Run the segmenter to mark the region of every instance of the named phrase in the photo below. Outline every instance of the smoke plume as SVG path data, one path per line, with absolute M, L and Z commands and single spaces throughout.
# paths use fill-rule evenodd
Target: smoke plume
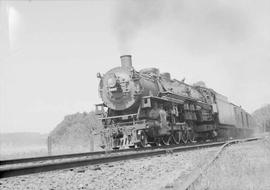
M 122 53 L 128 53 L 132 48 L 132 44 L 138 35 L 141 30 L 146 28 L 154 23 L 159 20 L 162 14 L 162 4 L 161 0 L 138 1 L 136 0 L 126 0 L 124 1 L 118 1 L 116 6 L 115 13 L 114 27 L 116 34 L 119 51 Z
M 248 3 L 242 0 L 231 2 L 220 0 L 215 1 L 211 0 L 200 1 L 178 0 L 147 0 L 143 1 L 137 0 L 121 0 L 116 3 L 113 26 L 120 52 L 131 51 L 135 40 L 145 31 L 152 26 L 157 27 L 157 33 L 173 39 L 173 41 L 181 45 L 186 49 L 195 53 L 205 54 L 207 52 L 211 52 L 216 51 L 217 47 L 224 50 L 224 48 L 229 47 L 236 44 L 240 45 L 252 38 L 248 37 L 254 33 L 254 28 L 260 29 L 257 20 L 261 20 L 263 25 L 267 20 L 262 20 L 269 16 L 269 14 L 263 15 L 269 5 L 266 0 L 259 3 L 252 2 Z M 258 14 L 250 15 L 250 8 L 259 13 Z M 164 34 L 165 29 L 168 33 Z M 258 32 L 262 33 L 262 29 Z M 262 11 L 257 10 L 262 9 Z M 262 19 L 258 17 L 263 17 Z

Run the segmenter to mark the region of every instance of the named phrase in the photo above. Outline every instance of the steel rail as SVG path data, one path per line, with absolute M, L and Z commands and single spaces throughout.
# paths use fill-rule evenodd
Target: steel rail
M 121 150 L 99 151 L 91 152 L 77 153 L 69 154 L 55 155 L 49 156 L 31 157 L 15 159 L 0 160 L 0 166 L 3 165 L 14 164 L 18 164 L 32 162 L 39 162 L 49 160 L 64 159 L 69 158 L 73 158 L 87 156 L 101 155 L 104 154 L 118 152 L 124 152 L 130 149 L 121 149 Z
M 91 152 L 77 153 L 68 154 L 56 155 L 46 156 L 34 157 L 20 158 L 16 159 L 12 159 L 0 160 L 0 166 L 4 165 L 15 164 L 19 164 L 33 162 L 40 162 L 50 160 L 66 159 L 71 158 L 85 157 L 90 156 L 94 156 L 101 155 L 110 154 L 133 151 L 137 152 L 138 151 L 150 150 L 164 148 L 172 148 L 180 146 L 189 146 L 193 144 L 194 143 L 187 143 L 189 144 L 172 145 L 168 145 L 152 147 L 137 148 L 121 149 L 116 150 L 100 151 Z M 205 144 L 205 142 L 203 143 L 196 143 L 199 144 Z
M 91 165 L 106 163 L 126 160 L 140 158 L 153 156 L 176 152 L 185 151 L 203 148 L 219 146 L 226 144 L 226 142 L 216 142 L 212 143 L 208 143 L 182 146 L 166 146 L 163 148 L 153 149 L 153 147 L 149 147 L 149 150 L 143 149 L 146 151 L 137 151 L 129 153 L 117 155 L 111 154 L 107 154 L 106 156 L 97 158 L 87 158 L 79 160 L 69 160 L 53 163 L 41 163 L 37 165 L 32 165 L 12 167 L 8 167 L 0 168 L 0 178 L 4 178 L 17 176 L 30 174 L 37 173 L 52 171 L 56 170 L 72 168 L 84 166 Z M 129 149 L 124 149 L 127 150 Z

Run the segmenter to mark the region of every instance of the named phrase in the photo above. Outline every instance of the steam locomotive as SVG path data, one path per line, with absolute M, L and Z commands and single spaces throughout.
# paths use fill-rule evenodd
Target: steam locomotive
M 205 86 L 204 82 L 199 82 L 193 85 L 186 84 L 184 80 L 180 81 L 175 79 L 171 79 L 170 73 L 160 73 L 157 68 L 148 68 L 137 71 L 133 68 L 132 63 L 131 55 L 124 55 L 120 57 L 122 66 L 113 68 L 103 75 L 98 72 L 97 77 L 100 78 L 99 89 L 99 95 L 104 103 L 96 104 L 96 113 L 102 121 L 103 128 L 102 133 L 102 147 L 117 149 L 120 148 L 154 146 L 185 143 L 210 139 L 245 137 L 251 135 L 256 124 L 252 117 L 240 107 L 235 105 L 228 101 L 228 98 Z

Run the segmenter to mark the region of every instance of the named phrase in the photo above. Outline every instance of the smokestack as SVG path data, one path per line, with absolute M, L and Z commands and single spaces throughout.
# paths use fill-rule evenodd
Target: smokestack
M 120 55 L 121 63 L 121 67 L 130 68 L 132 68 L 132 62 L 131 55 L 122 55 L 121 57 Z

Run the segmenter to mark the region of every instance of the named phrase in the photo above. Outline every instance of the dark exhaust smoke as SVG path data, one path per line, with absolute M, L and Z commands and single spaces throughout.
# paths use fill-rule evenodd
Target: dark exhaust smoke
M 146 28 L 155 22 L 160 16 L 162 12 L 162 5 L 160 0 L 134 1 L 136 0 L 126 0 L 117 2 L 115 12 L 114 29 L 116 34 L 118 46 L 119 50 L 121 54 L 127 54 L 131 53 L 132 49 L 132 45 L 137 36 L 142 28 Z

